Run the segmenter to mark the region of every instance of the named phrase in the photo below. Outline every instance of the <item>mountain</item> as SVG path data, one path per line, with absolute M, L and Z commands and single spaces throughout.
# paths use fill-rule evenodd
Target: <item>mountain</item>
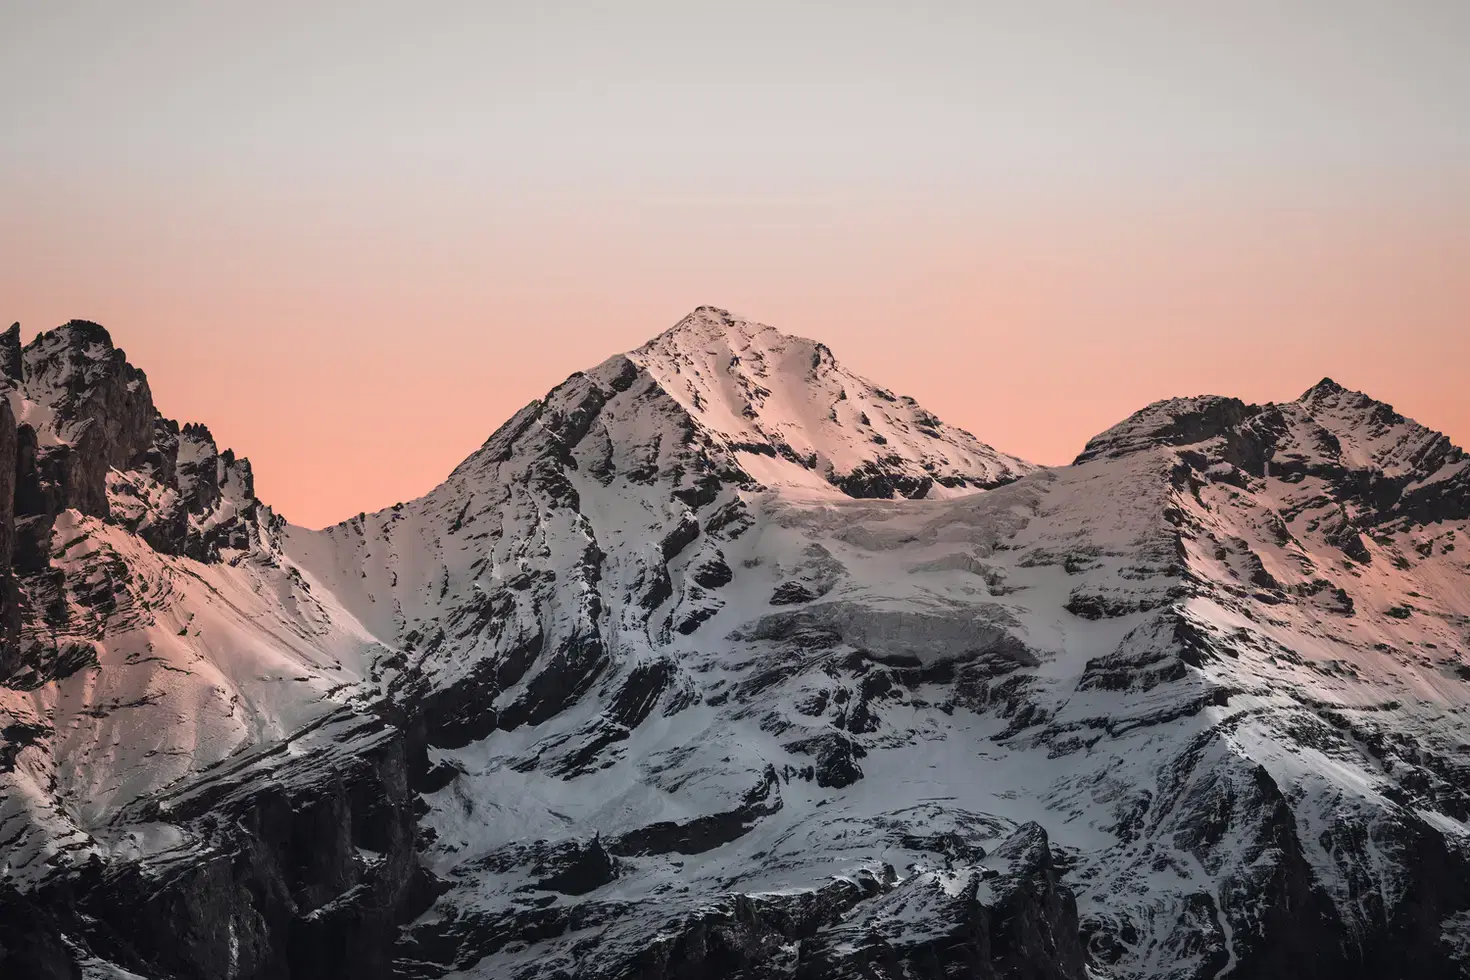
M 0 968 L 33 977 L 982 978 L 1464 977 L 1470 969 L 1470 552 L 1470 465 L 1461 449 L 1383 404 L 1324 379 L 1294 403 L 1257 405 L 1212 395 L 1155 403 L 1089 442 L 1073 465 L 1043 470 L 1005 455 L 840 366 L 827 348 L 704 306 L 646 345 L 574 376 L 518 413 L 428 496 L 319 531 L 290 526 L 253 497 L 248 464 L 155 412 L 145 379 L 96 325 L 71 323 L 20 348 L 17 328 L 0 345 L 12 419 L 0 419 L 0 480 L 15 472 L 13 514 L 0 512 L 7 645 L 0 699 Z

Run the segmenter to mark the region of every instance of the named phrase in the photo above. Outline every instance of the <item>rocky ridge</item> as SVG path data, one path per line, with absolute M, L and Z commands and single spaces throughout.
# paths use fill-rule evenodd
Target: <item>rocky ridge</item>
M 12 685 L 45 682 L 90 659 L 84 646 L 107 631 L 106 620 L 119 611 L 120 591 L 109 580 L 106 556 L 94 556 L 69 576 L 64 551 L 56 553 L 54 535 L 66 512 L 116 525 L 141 538 L 161 554 L 219 563 L 222 549 L 245 552 L 260 538 L 258 520 L 272 517 L 255 498 L 249 461 L 219 450 L 207 428 L 197 424 L 181 427 L 155 410 L 145 374 L 130 364 L 102 326 L 74 320 L 21 346 L 19 323 L 0 336 L 0 388 L 5 404 L 0 410 L 0 469 L 12 483 L 0 498 L 0 572 L 7 578 L 1 615 L 8 628 L 7 656 L 0 668 Z

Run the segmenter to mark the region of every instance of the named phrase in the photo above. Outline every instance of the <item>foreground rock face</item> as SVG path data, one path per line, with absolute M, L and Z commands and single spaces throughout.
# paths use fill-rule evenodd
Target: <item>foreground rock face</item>
M 1470 970 L 1470 665 L 1470 460 L 1444 437 L 1328 380 L 1282 406 L 1207 397 L 1154 404 L 1090 442 L 1074 466 L 1037 472 L 841 367 L 823 346 L 704 307 L 649 344 L 574 377 L 519 413 L 427 497 L 317 532 L 285 525 L 255 501 L 248 465 L 217 447 L 207 429 L 159 418 L 137 373 L 94 326 L 72 324 L 21 349 L 17 330 L 0 347 L 11 397 L 0 403 L 0 473 L 15 471 L 9 551 L 14 647 L 0 698 L 1 972 L 40 976 L 248 977 L 725 978 L 1454 978 Z
M 95 881 L 64 885 L 65 896 L 95 921 L 90 938 L 97 949 L 134 968 L 185 976 L 385 975 L 389 951 L 387 937 L 396 923 L 421 908 L 433 894 L 414 853 L 414 826 L 404 745 L 400 734 L 377 739 L 357 731 L 342 735 L 375 743 L 327 768 L 320 759 L 309 765 L 326 769 L 294 784 L 296 773 L 273 771 L 279 785 L 194 797 L 173 808 L 169 818 L 196 829 L 204 841 L 183 854 L 166 855 L 176 874 L 165 882 L 152 880 L 143 867 L 133 866 Z
M 791 976 L 808 980 L 837 980 L 848 977 L 1033 977 L 1080 980 L 1086 976 L 1075 898 L 1059 881 L 1045 832 L 1035 824 L 1022 827 L 981 864 L 914 874 L 900 880 L 892 866 L 792 893 L 730 894 L 670 919 L 657 932 L 624 949 L 590 950 L 574 967 L 530 967 L 524 975 L 555 977 L 636 977 L 654 980 Z M 422 959 L 403 964 L 410 975 L 442 975 L 456 960 L 435 961 L 435 956 L 490 957 L 504 949 L 571 932 L 606 934 L 620 932 L 620 919 L 636 910 L 623 903 L 591 902 L 584 905 L 556 906 L 496 920 L 464 915 L 415 929 L 409 948 Z
M 409 764 L 403 732 L 358 718 L 334 717 L 290 749 L 301 754 L 282 765 L 265 756 L 242 759 L 179 796 L 150 800 L 144 819 L 166 818 L 179 832 L 145 862 L 88 862 L 69 875 L 50 878 L 32 892 L 0 895 L 16 925 L 4 947 L 20 976 L 73 976 L 78 945 L 118 966 L 147 975 L 192 977 L 387 976 L 395 925 L 422 910 L 433 898 L 434 886 L 417 862 Z

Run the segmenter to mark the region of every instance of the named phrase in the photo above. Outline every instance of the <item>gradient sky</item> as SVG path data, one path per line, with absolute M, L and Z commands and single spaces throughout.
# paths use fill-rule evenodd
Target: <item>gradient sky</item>
M 1328 375 L 1470 443 L 1470 2 L 1256 2 L 563 3 L 0 2 L 0 317 L 31 334 L 74 317 L 98 320 L 148 373 L 164 413 L 202 422 L 255 464 L 260 495 L 294 521 L 317 526 L 426 492 L 511 413 L 573 372 L 640 343 L 705 302 L 826 342 L 844 362 L 1003 449 L 1047 464 L 1068 461 L 1090 436 L 1158 397 L 1209 392 L 1280 401 Z

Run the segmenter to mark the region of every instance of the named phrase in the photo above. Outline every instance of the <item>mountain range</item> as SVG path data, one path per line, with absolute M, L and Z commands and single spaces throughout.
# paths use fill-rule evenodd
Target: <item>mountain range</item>
M 1014 978 L 1018 980 L 1360 980 L 1470 977 L 1470 456 L 1444 436 L 1328 379 L 1280 405 L 1210 395 L 1156 402 L 1091 440 L 1070 466 L 1043 468 L 1005 454 L 841 365 L 826 346 L 703 306 L 645 345 L 575 375 L 513 416 L 427 496 L 317 531 L 292 525 L 256 498 L 249 461 L 157 412 L 146 379 L 99 325 L 76 320 L 23 344 L 17 324 L 0 341 L 0 976 L 24 978 L 505 978 L 509 980 Z

